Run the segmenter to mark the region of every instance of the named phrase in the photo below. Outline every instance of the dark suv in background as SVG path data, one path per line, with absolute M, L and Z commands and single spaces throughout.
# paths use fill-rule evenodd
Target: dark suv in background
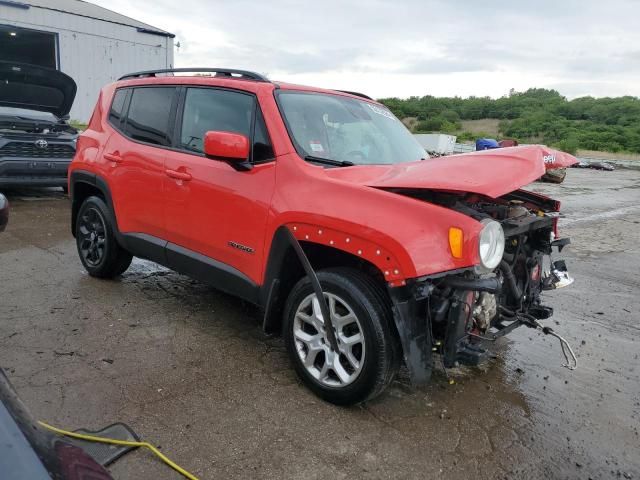
M 77 88 L 73 79 L 60 71 L 32 65 L 0 62 L 0 155 L 0 187 L 28 185 L 33 186 L 59 186 L 66 189 L 67 181 L 67 169 L 75 153 L 78 131 L 68 123 L 68 115 L 74 100 Z

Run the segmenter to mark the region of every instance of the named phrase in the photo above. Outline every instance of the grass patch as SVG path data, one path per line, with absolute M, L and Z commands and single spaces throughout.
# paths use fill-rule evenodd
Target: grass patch
M 465 120 L 461 121 L 462 130 L 478 136 L 483 135 L 487 135 L 493 138 L 496 138 L 500 136 L 499 125 L 501 120 L 497 119 L 480 119 L 478 120 Z
M 88 125 L 85 123 L 73 119 L 69 121 L 69 124 L 73 127 L 79 130 L 86 130 L 86 129 Z

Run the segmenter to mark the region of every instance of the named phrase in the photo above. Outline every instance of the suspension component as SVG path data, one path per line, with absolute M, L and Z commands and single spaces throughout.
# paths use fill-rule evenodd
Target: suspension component
M 541 331 L 546 335 L 550 335 L 558 339 L 560 343 L 562 352 L 565 359 L 564 367 L 570 370 L 575 370 L 577 367 L 577 358 L 567 340 L 558 334 L 550 327 L 544 326 L 536 319 L 532 315 L 524 314 L 520 316 L 523 320 L 523 323 L 529 327 L 537 329 Z

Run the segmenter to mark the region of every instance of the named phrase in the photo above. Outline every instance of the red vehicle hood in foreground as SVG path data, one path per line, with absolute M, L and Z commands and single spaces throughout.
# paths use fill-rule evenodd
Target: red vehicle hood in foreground
M 324 171 L 333 178 L 378 188 L 390 188 L 427 189 L 470 192 L 496 198 L 530 183 L 543 176 L 548 169 L 564 168 L 578 162 L 575 156 L 539 145 L 533 145 L 489 150 L 429 159 L 424 161 L 390 165 L 371 165 L 352 168 L 328 169 Z

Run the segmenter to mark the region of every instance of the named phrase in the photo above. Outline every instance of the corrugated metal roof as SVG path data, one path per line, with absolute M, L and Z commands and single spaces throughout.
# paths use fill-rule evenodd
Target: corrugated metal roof
M 174 34 L 155 27 L 91 3 L 80 0 L 21 0 L 15 3 L 25 4 L 35 8 L 39 8 L 62 12 L 70 14 L 133 27 L 146 33 L 155 33 L 167 36 L 174 37 Z

